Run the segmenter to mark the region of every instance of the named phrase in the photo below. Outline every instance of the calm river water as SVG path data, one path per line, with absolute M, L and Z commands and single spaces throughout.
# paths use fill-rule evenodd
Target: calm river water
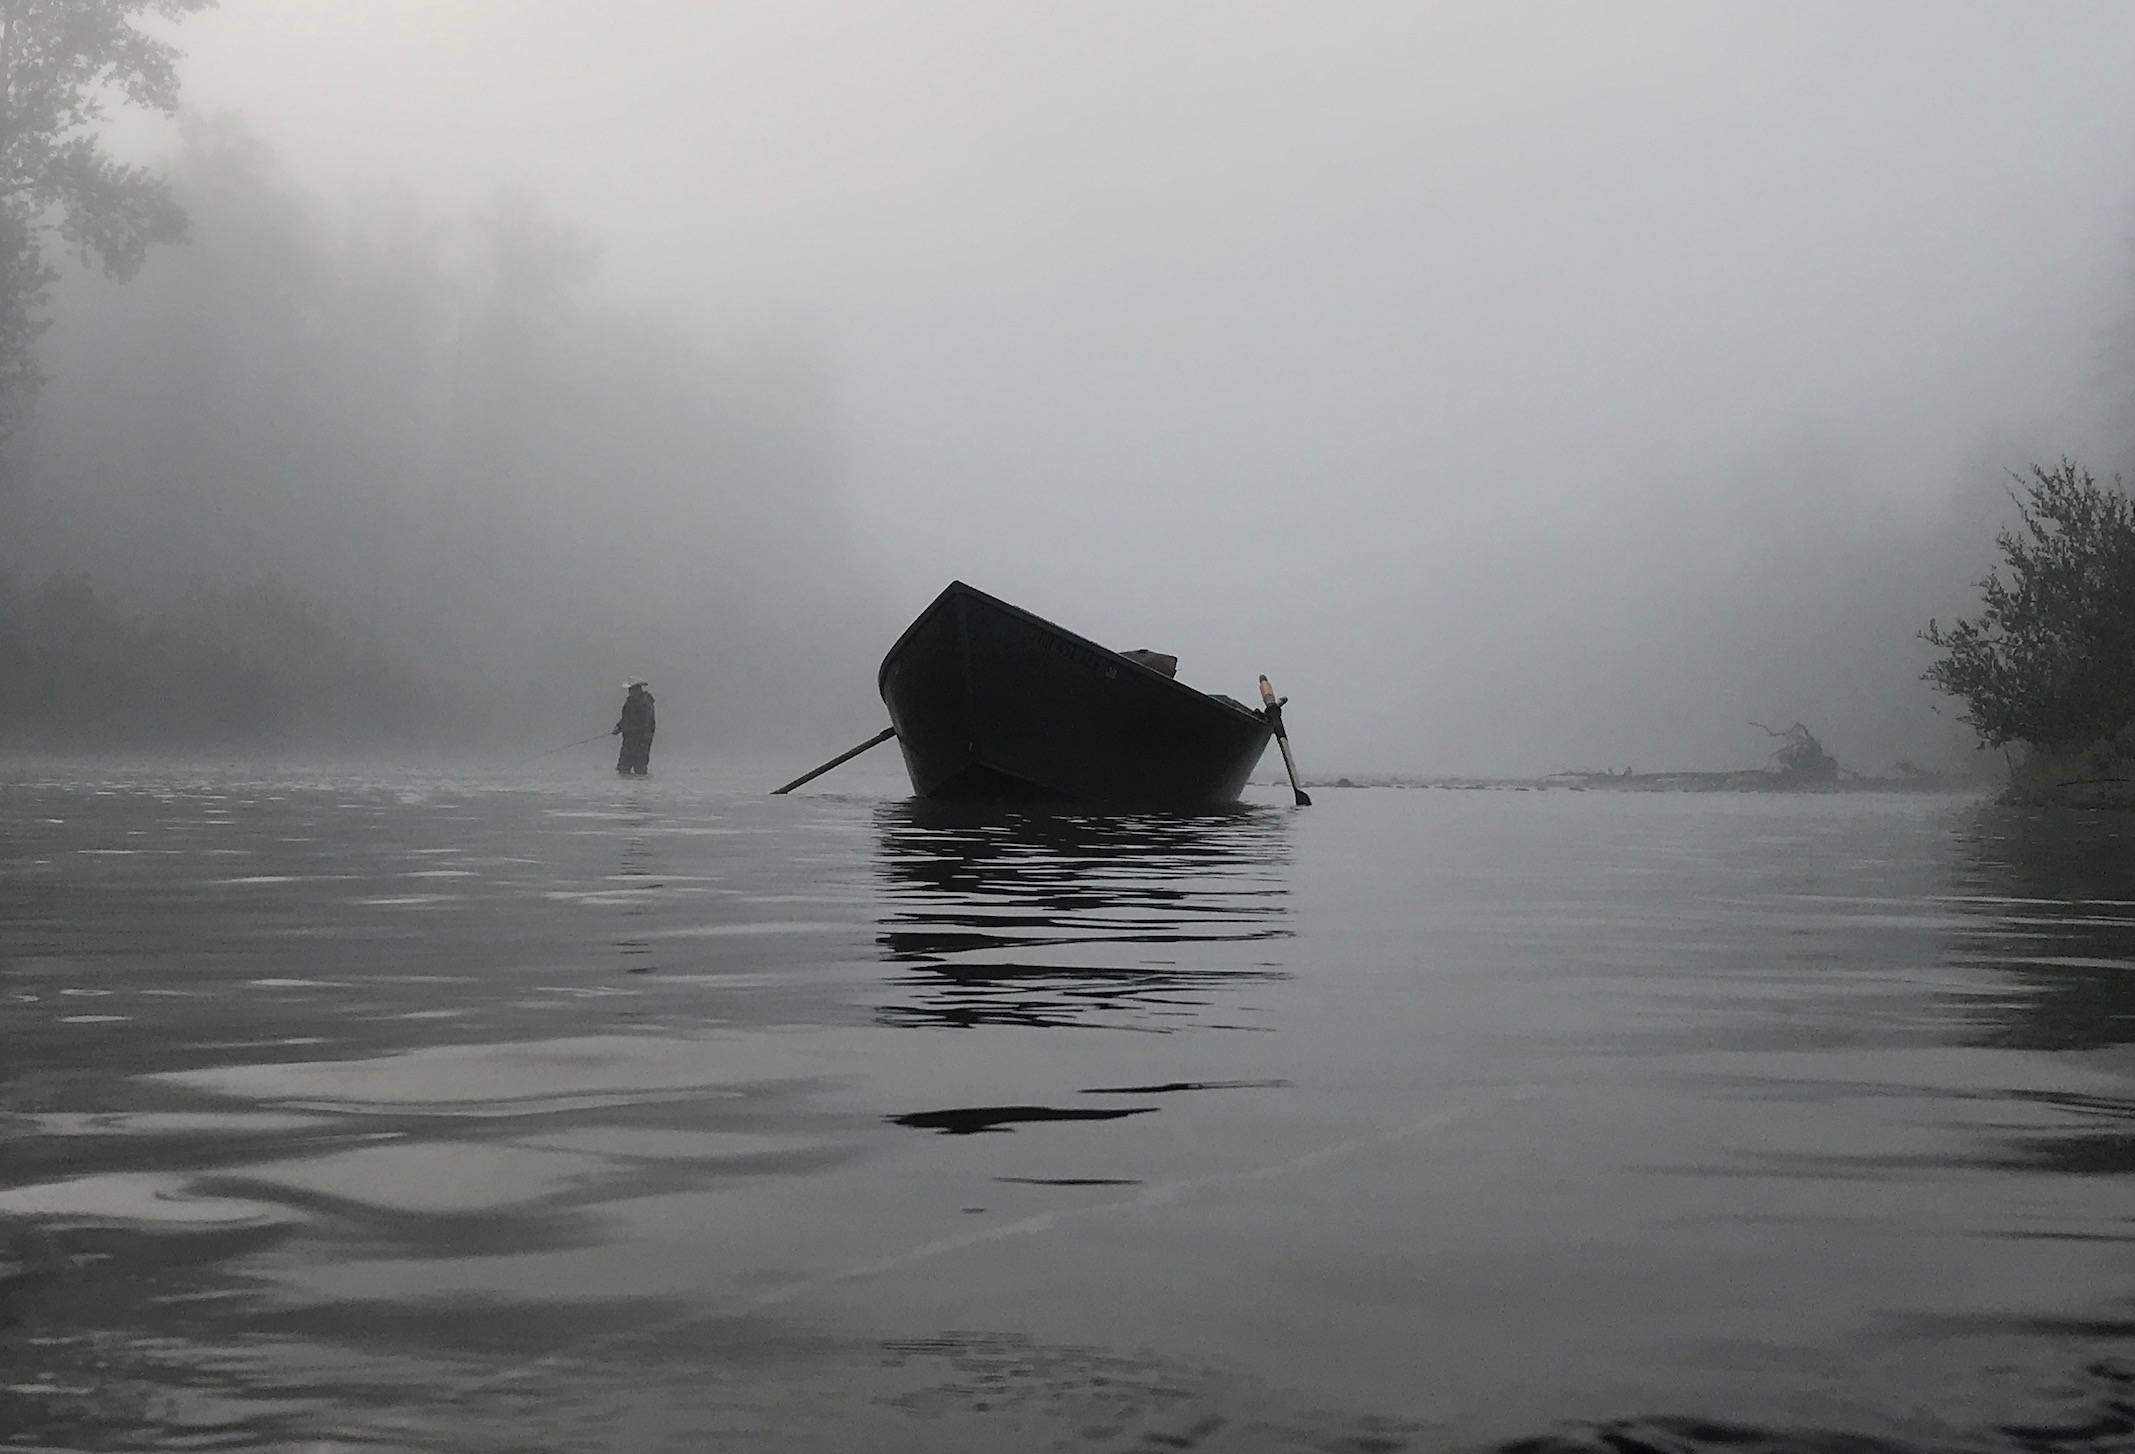
M 63 1449 L 963 1451 L 1821 1450 L 2129 1451 L 2135 1430 L 2135 821 L 1950 798 L 1326 789 L 1302 812 L 1268 788 L 1235 812 L 1206 818 L 942 812 L 873 790 L 776 798 L 685 769 L 646 780 L 17 769 L 0 770 L 0 1446 Z

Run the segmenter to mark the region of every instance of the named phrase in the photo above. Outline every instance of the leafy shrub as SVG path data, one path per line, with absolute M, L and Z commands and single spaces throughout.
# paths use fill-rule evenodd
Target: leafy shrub
M 2021 529 L 2005 529 L 1997 536 L 2008 578 L 1999 568 L 1982 581 L 1983 609 L 1978 617 L 1958 620 L 1945 629 L 1932 619 L 1921 637 L 1945 653 L 1923 677 L 1967 705 L 1962 717 L 1995 747 L 2015 741 L 2042 748 L 2061 748 L 2112 737 L 2135 722 L 2135 503 L 2116 481 L 2101 487 L 2084 468 L 2065 458 L 2052 470 L 2033 465 L 2028 480 L 2017 475 Z

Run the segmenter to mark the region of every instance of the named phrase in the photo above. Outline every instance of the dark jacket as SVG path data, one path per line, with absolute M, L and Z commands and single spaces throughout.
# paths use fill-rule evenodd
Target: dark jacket
M 625 736 L 651 738 L 655 730 L 655 705 L 653 696 L 648 690 L 640 688 L 631 691 L 624 702 L 619 720 L 612 734 L 620 734 Z

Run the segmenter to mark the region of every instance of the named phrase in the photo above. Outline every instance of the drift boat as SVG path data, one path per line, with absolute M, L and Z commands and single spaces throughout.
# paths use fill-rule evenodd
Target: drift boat
M 951 583 L 907 628 L 884 657 L 877 679 L 915 793 L 922 798 L 1073 801 L 1199 807 L 1235 802 L 1266 748 L 1275 722 L 1229 697 L 1199 692 L 1172 677 L 1173 659 L 1150 652 L 1118 653 L 959 581 Z

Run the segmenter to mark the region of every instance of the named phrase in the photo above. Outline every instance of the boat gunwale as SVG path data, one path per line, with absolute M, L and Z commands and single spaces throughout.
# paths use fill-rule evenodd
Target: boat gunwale
M 878 694 L 886 697 L 885 680 L 891 663 L 918 629 L 957 596 L 972 597 L 1023 622 L 1092 649 L 1153 680 L 1199 700 L 1216 709 L 1265 728 L 1265 716 L 1237 701 L 1205 692 L 1027 610 L 959 580 L 953 580 L 920 612 L 886 651 L 877 676 Z

